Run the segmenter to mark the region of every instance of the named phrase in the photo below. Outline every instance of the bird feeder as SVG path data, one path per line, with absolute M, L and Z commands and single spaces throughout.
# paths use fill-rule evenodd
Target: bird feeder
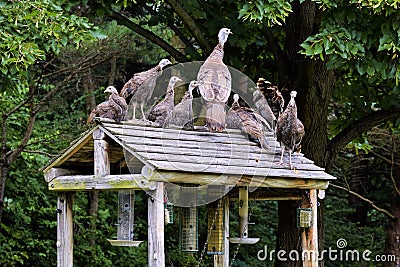
M 230 243 L 243 244 L 253 244 L 257 243 L 260 239 L 261 238 L 249 238 L 248 235 L 248 227 L 249 223 L 248 218 L 248 187 L 240 187 L 239 190 L 239 230 L 240 236 L 237 238 L 229 238 Z
M 297 208 L 297 227 L 300 228 L 310 228 L 312 225 L 312 209 L 310 208 Z
M 173 206 L 173 204 L 169 201 L 167 192 L 165 189 L 164 194 L 164 214 L 165 224 L 172 224 L 174 219 Z
M 208 205 L 207 209 L 208 225 L 208 239 L 207 254 L 214 255 L 220 255 L 224 254 L 224 230 L 225 232 L 224 223 L 224 205 L 222 205 L 222 198 Z M 221 196 L 221 192 L 223 192 L 223 188 L 216 186 L 217 187 L 208 186 L 208 194 L 211 198 L 213 195 L 217 196 Z
M 181 207 L 180 216 L 180 247 L 181 251 L 188 252 L 198 252 L 198 211 L 196 206 L 192 207 Z
M 180 247 L 181 251 L 188 252 L 194 252 L 198 251 L 198 221 L 197 198 L 197 187 L 185 187 L 181 189 L 181 197 L 191 201 L 187 203 L 191 205 L 188 207 L 181 207 L 180 214 Z
M 108 239 L 112 246 L 136 246 L 140 245 L 143 241 L 134 240 L 134 190 L 119 190 L 118 193 L 118 213 L 117 236 L 117 240 L 112 239 Z

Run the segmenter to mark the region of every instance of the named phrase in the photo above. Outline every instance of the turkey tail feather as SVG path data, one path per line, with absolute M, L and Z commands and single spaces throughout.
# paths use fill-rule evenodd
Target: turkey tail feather
M 265 135 L 263 133 L 258 139 L 260 143 L 260 145 L 263 149 L 268 150 L 270 149 L 270 147 L 267 140 L 266 139 Z
M 225 128 L 225 126 L 224 128 L 226 116 L 225 109 L 225 105 L 220 103 L 207 103 L 206 118 L 206 125 L 209 130 L 213 132 L 223 132 Z

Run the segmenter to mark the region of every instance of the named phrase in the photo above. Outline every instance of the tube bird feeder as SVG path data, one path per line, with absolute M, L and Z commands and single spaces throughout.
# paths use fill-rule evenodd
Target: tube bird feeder
M 133 190 L 118 190 L 118 213 L 117 236 L 117 240 L 112 239 L 108 239 L 112 246 L 139 246 L 143 241 L 134 240 L 134 197 L 135 195 Z
M 239 230 L 240 236 L 237 238 L 229 238 L 230 243 L 243 244 L 253 244 L 257 243 L 260 239 L 261 238 L 249 238 L 248 235 L 248 227 L 249 223 L 248 218 L 248 187 L 240 187 L 239 190 Z

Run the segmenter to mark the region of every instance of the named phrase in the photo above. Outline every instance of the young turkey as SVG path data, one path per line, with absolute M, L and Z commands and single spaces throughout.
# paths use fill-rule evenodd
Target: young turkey
M 263 94 L 260 90 L 256 89 L 253 93 L 253 100 L 255 107 L 255 108 L 259 113 L 269 124 L 269 129 L 272 129 L 275 124 L 276 120 L 276 118 Z
M 222 28 L 219 32 L 218 36 L 219 42 L 212 52 L 200 68 L 197 76 L 197 80 L 200 84 L 199 87 L 199 91 L 206 103 L 206 127 L 213 132 L 222 132 L 224 128 L 226 116 L 225 105 L 230 95 L 231 89 L 231 75 L 227 66 L 223 63 L 224 51 L 224 45 L 228 38 L 229 34 L 232 34 L 231 30 L 227 28 Z
M 259 78 L 257 82 L 257 88 L 265 97 L 268 103 L 270 108 L 274 114 L 275 118 L 278 118 L 279 116 L 283 111 L 284 103 L 284 99 L 280 91 L 279 91 L 277 86 L 273 86 L 269 81 L 267 81 L 263 78 Z
M 148 118 L 150 121 L 154 122 L 160 126 L 163 127 L 165 120 L 170 112 L 173 110 L 174 106 L 174 89 L 175 85 L 178 81 L 182 80 L 174 75 L 173 77 L 171 77 L 168 85 L 166 94 L 164 99 L 153 107 L 150 112 Z
M 300 144 L 305 132 L 304 127 L 301 121 L 297 117 L 297 108 L 295 100 L 297 93 L 295 90 L 290 93 L 291 98 L 285 110 L 279 117 L 277 122 L 276 133 L 277 141 L 280 142 L 281 148 L 281 153 L 280 164 L 283 164 L 283 157 L 285 149 L 289 151 L 289 165 L 291 169 L 295 169 L 291 159 L 292 154 L 295 150 Z
M 91 112 L 87 120 L 88 124 L 93 122 L 94 117 L 99 117 L 104 118 L 111 119 L 118 122 L 125 119 L 126 112 L 127 110 L 127 106 L 126 102 L 124 98 L 119 96 L 117 89 L 113 86 L 108 86 L 104 92 L 105 93 L 110 93 L 109 99 L 97 105 Z
M 158 65 L 146 71 L 134 74 L 132 78 L 124 85 L 119 95 L 128 100 L 129 98 L 132 103 L 133 107 L 133 119 L 136 119 L 136 106 L 140 105 L 142 115 L 142 119 L 145 119 L 144 110 L 143 112 L 144 105 L 148 102 L 152 95 L 156 84 L 156 81 L 164 67 L 172 63 L 167 59 L 162 59 Z
M 198 86 L 201 85 L 196 81 L 191 81 L 188 88 L 181 100 L 173 109 L 168 115 L 165 122 L 164 127 L 168 127 L 172 125 L 178 126 L 182 127 L 186 129 L 193 129 L 193 112 L 192 105 L 193 95 L 192 91 Z
M 268 123 L 258 114 L 251 109 L 246 107 L 241 107 L 239 104 L 239 95 L 235 94 L 233 103 L 227 114 L 227 120 L 226 118 L 227 127 L 232 128 L 236 128 L 240 129 L 243 133 L 247 134 L 251 139 L 259 143 L 260 147 L 264 149 L 271 149 L 266 139 L 264 131 L 264 124 Z

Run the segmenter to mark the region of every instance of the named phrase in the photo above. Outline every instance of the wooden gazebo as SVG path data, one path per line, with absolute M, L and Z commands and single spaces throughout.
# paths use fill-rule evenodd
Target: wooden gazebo
M 57 267 L 73 266 L 72 196 L 76 191 L 95 190 L 145 190 L 150 196 L 148 203 L 148 266 L 153 267 L 165 266 L 164 243 L 164 201 L 153 201 L 164 199 L 165 184 L 200 186 L 209 185 L 225 187 L 227 194 L 223 196 L 225 223 L 224 253 L 214 256 L 214 266 L 229 266 L 229 199 L 236 199 L 240 196 L 238 188 L 246 187 L 256 191 L 259 200 L 290 200 L 302 198 L 302 192 L 307 192 L 307 200 L 304 206 L 311 211 L 311 225 L 303 231 L 302 251 L 318 251 L 317 222 L 317 199 L 328 186 L 330 181 L 336 179 L 301 154 L 295 154 L 292 159 L 297 169 L 292 170 L 287 166 L 276 164 L 279 160 L 280 148 L 272 133 L 267 136 L 272 150 L 261 150 L 255 143 L 248 140 L 240 131 L 228 129 L 228 133 L 213 133 L 201 130 L 166 129 L 126 122 L 116 123 L 97 120 L 97 125 L 80 137 L 43 169 L 49 190 L 58 192 Z M 317 260 L 305 259 L 302 266 L 318 266 Z

